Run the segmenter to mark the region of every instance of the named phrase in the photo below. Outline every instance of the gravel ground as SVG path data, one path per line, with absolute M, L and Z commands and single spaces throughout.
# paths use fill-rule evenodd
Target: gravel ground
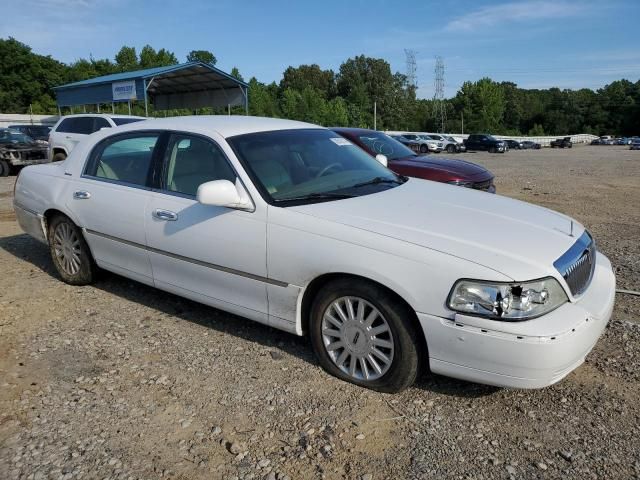
M 0 180 L 0 479 L 158 479 L 250 479 L 347 478 L 351 479 L 442 478 L 475 479 L 523 478 L 640 479 L 640 298 L 618 294 L 613 319 L 586 363 L 557 385 L 538 391 L 503 390 L 425 374 L 415 386 L 398 395 L 385 395 L 357 388 L 326 375 L 315 362 L 307 341 L 109 274 L 92 287 L 71 287 L 58 280 L 45 247 L 21 233 L 11 209 L 13 177 Z M 640 290 L 640 153 L 616 147 L 583 147 L 570 150 L 512 151 L 504 155 L 468 154 L 458 156 L 484 164 L 496 174 L 499 193 L 546 206 L 576 217 L 594 233 L 600 248 L 615 264 L 619 288 Z

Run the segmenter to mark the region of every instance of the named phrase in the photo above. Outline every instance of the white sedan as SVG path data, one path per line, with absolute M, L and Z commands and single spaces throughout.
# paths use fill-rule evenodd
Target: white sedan
M 508 198 L 434 182 L 398 176 L 349 141 L 321 127 L 293 121 L 249 117 L 201 116 L 149 120 L 95 133 L 79 144 L 64 162 L 26 167 L 17 180 L 14 199 L 17 218 L 25 231 L 48 245 L 60 278 L 73 285 L 92 283 L 99 268 L 300 335 L 309 335 L 320 365 L 337 377 L 378 391 L 396 392 L 412 384 L 424 364 L 434 373 L 503 387 L 540 388 L 559 381 L 584 361 L 605 327 L 613 310 L 615 281 L 611 265 L 582 225 L 559 213 Z

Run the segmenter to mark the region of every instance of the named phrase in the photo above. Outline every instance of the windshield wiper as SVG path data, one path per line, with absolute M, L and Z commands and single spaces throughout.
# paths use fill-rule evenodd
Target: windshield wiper
M 353 185 L 353 186 L 349 188 L 357 188 L 359 187 L 373 185 L 385 183 L 390 183 L 401 184 L 405 182 L 403 180 L 393 179 L 382 177 L 374 177 L 373 179 Z
M 325 193 L 313 193 L 306 195 L 291 197 L 286 197 L 275 199 L 277 202 L 290 201 L 315 200 L 316 199 L 341 199 L 352 198 L 356 195 L 336 193 L 327 192 Z

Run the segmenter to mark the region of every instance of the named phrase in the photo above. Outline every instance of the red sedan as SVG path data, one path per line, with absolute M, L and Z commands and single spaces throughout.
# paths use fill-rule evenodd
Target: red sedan
M 354 143 L 374 157 L 379 154 L 386 155 L 388 162 L 388 168 L 398 174 L 486 191 L 490 193 L 495 193 L 494 176 L 490 171 L 479 165 L 462 160 L 435 157 L 430 155 L 419 155 L 398 141 L 381 132 L 367 129 L 335 127 L 331 130 Z

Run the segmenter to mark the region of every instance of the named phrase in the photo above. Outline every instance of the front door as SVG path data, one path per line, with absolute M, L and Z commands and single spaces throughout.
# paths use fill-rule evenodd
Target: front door
M 81 177 L 71 182 L 66 201 L 70 211 L 74 212 L 78 225 L 83 229 L 87 242 L 98 265 L 108 270 L 119 273 L 148 284 L 153 284 L 150 262 L 147 254 L 144 225 L 146 207 L 151 198 L 150 177 L 153 155 L 161 133 L 149 132 L 137 132 L 110 137 L 98 145 L 91 154 L 84 171 Z
M 160 190 L 153 193 L 145 214 L 146 236 L 155 285 L 159 288 L 266 323 L 268 316 L 266 287 L 268 283 L 266 265 L 266 220 L 263 214 L 201 204 L 196 201 L 196 193 L 199 185 L 208 181 L 225 179 L 236 183 L 236 173 L 218 145 L 210 139 L 190 134 L 173 133 L 169 136 L 164 156 Z

